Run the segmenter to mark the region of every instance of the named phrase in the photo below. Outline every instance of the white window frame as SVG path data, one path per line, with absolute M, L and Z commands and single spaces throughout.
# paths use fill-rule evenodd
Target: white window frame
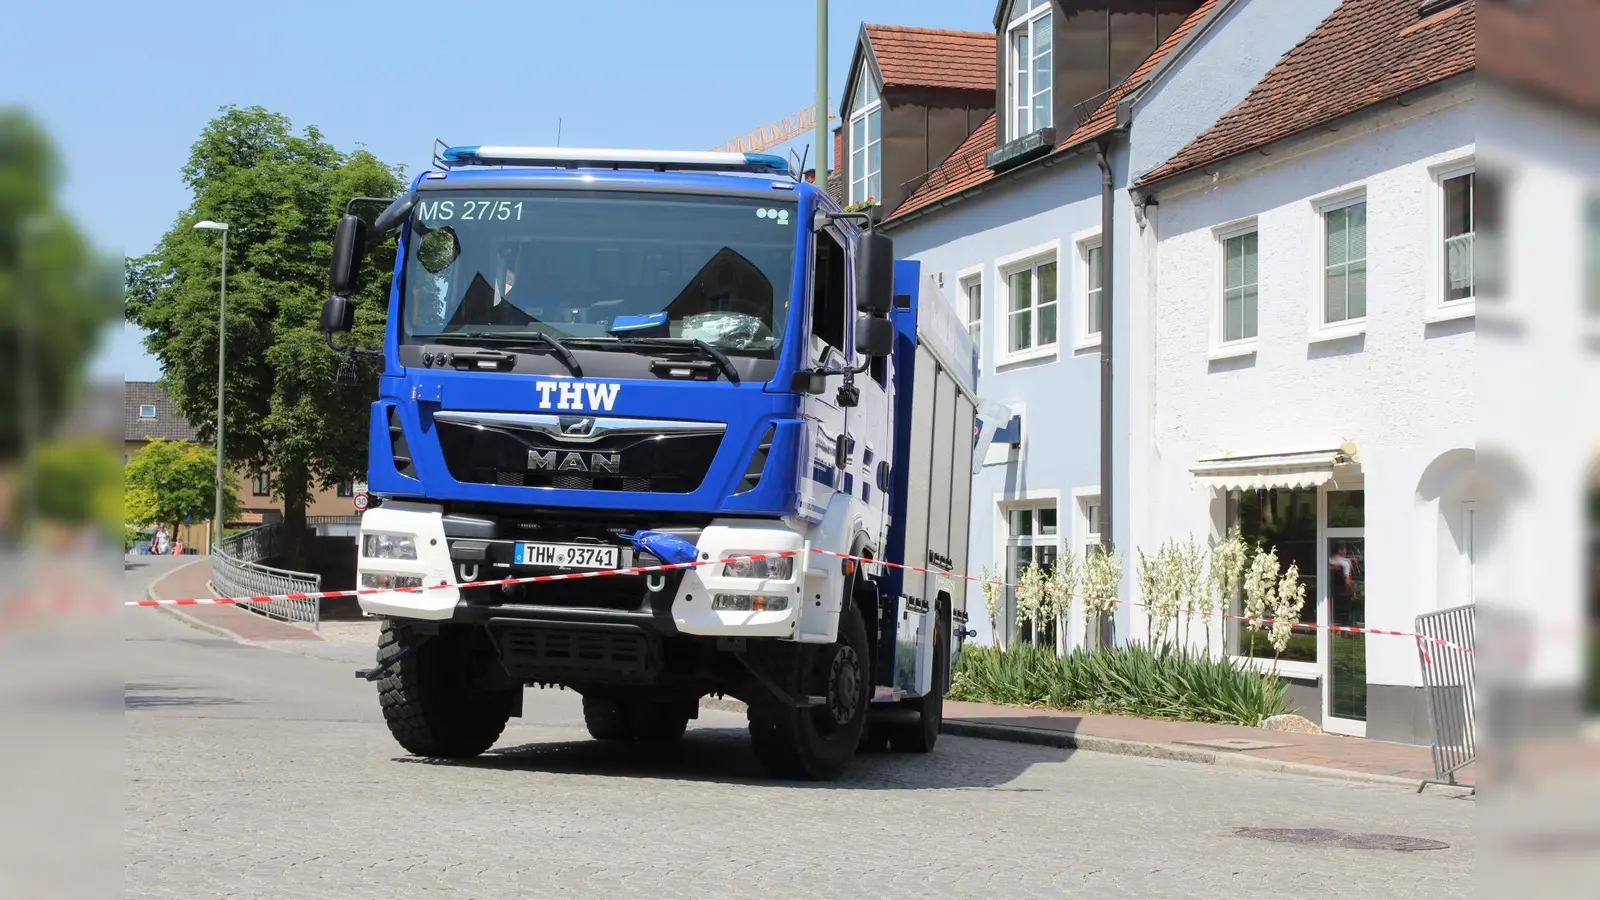
M 961 319 L 973 341 L 979 357 L 978 364 L 981 373 L 984 361 L 991 355 L 984 348 L 983 343 L 985 330 L 984 304 L 987 299 L 984 283 L 984 268 L 981 264 L 958 271 L 956 276 L 958 293 L 957 308 Z M 971 299 L 968 290 L 973 287 L 979 288 L 977 317 L 974 321 Z
M 1072 492 L 1074 520 L 1072 533 L 1074 557 L 1080 566 L 1085 563 L 1090 545 L 1101 543 L 1102 536 L 1097 527 L 1091 531 L 1088 510 L 1090 504 L 1101 508 L 1100 489 L 1098 485 L 1073 488 Z
M 999 258 L 994 263 L 995 276 L 994 303 L 997 323 L 995 328 L 996 366 L 1059 356 L 1062 323 L 1060 241 L 1054 240 L 1035 247 Z M 1012 351 L 1010 347 L 1011 300 L 1010 295 L 1010 276 L 1023 269 L 1034 269 L 1050 261 L 1056 263 L 1056 321 L 1054 338 L 1050 344 L 1040 344 L 1038 340 L 1038 312 L 1040 305 L 1036 295 L 1029 314 L 1033 317 L 1034 346 L 1024 350 Z
M 1058 559 L 1064 532 L 1059 490 L 1054 489 L 1035 489 L 1010 494 L 994 494 L 995 530 L 994 557 L 1000 580 L 1011 581 L 1009 566 L 1009 552 L 1013 544 L 1011 513 L 1026 508 L 1054 508 L 1056 512 L 1056 533 L 1054 537 Z M 1017 624 L 1014 591 L 1006 589 L 1003 603 L 1001 633 L 1005 636 L 1004 645 L 1010 647 L 1021 632 Z M 1048 545 L 1036 539 L 1028 546 Z
M 1015 140 L 1051 125 L 1053 120 L 1053 63 L 1054 45 L 1052 32 L 1051 50 L 1052 85 L 1043 92 L 1036 91 L 1034 75 L 1034 62 L 1038 58 L 1036 37 L 1040 20 L 1048 20 L 1048 27 L 1053 28 L 1053 2 L 1044 0 L 1037 7 L 1023 12 L 1008 23 L 1005 36 L 1005 50 L 1007 61 L 1007 80 L 1006 91 L 1008 106 L 1007 124 L 1008 140 Z M 1034 101 L 1041 96 L 1046 96 L 1046 117 L 1052 121 L 1036 122 L 1033 115 Z M 1018 58 L 1016 40 L 1018 33 L 1025 30 L 1028 41 L 1027 59 Z M 1030 0 L 1017 0 L 1012 8 L 1030 6 Z
M 1363 316 L 1330 323 L 1325 320 L 1326 308 L 1326 255 L 1327 217 L 1329 213 L 1360 204 L 1368 204 L 1366 187 L 1362 186 L 1315 198 L 1311 202 L 1315 238 L 1313 277 L 1316 281 L 1311 290 L 1312 306 L 1309 312 L 1309 343 L 1348 339 L 1365 333 L 1371 304 L 1371 243 L 1370 238 L 1364 251 L 1368 274 L 1367 311 Z M 1257 314 L 1258 336 L 1260 329 L 1260 290 L 1258 281 L 1258 309 Z M 1368 205 L 1368 225 L 1370 230 L 1372 208 Z
M 1099 229 L 1089 229 L 1073 235 L 1074 254 L 1072 281 L 1073 308 L 1072 312 L 1073 330 L 1073 348 L 1076 352 L 1100 348 L 1104 322 L 1104 284 L 1100 287 L 1102 307 L 1102 331 L 1089 332 L 1091 305 L 1089 290 L 1092 274 L 1089 253 L 1099 248 L 1103 254 L 1103 239 Z
M 1258 351 L 1262 322 L 1261 242 L 1259 224 L 1256 216 L 1218 226 L 1213 231 L 1215 265 L 1210 304 L 1212 309 L 1211 317 L 1210 360 L 1220 360 L 1254 355 Z M 1228 241 L 1251 233 L 1257 234 L 1258 271 L 1257 276 L 1257 330 L 1254 336 L 1231 341 L 1225 340 L 1226 326 L 1227 257 L 1226 248 Z
M 157 418 L 157 406 L 149 404 L 145 404 L 139 406 L 138 416 L 140 420 L 153 419 Z
M 881 90 L 873 80 L 870 72 L 864 67 L 858 76 L 857 93 L 864 87 L 872 89 L 872 99 L 863 105 L 852 109 L 847 128 L 847 142 L 850 155 L 848 162 L 849 166 L 848 203 L 853 205 L 869 198 L 881 203 L 882 198 L 873 194 L 871 190 L 873 177 L 878 176 L 881 191 L 881 145 L 882 113 Z M 875 144 L 880 146 L 879 167 L 876 171 L 871 168 L 871 149 Z M 858 123 L 862 124 L 865 138 L 864 143 L 858 148 L 855 143 L 855 128 Z
M 1445 284 L 1448 263 L 1444 249 L 1445 233 L 1445 183 L 1454 178 L 1477 172 L 1476 159 L 1469 156 L 1429 168 L 1431 180 L 1428 226 L 1428 284 L 1425 294 L 1426 302 L 1425 319 L 1429 324 L 1473 317 L 1476 311 L 1476 296 L 1452 301 L 1446 299 Z M 1476 216 L 1474 211 L 1474 233 L 1476 233 Z

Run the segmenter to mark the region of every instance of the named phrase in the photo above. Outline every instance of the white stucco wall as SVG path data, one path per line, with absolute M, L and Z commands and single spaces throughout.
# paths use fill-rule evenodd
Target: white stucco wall
M 1192 486 L 1191 468 L 1201 458 L 1225 451 L 1277 451 L 1357 443 L 1364 477 L 1367 567 L 1366 619 L 1370 627 L 1409 631 L 1420 612 L 1469 601 L 1437 504 L 1460 505 L 1462 485 L 1444 473 L 1474 446 L 1473 319 L 1429 323 L 1425 309 L 1436 266 L 1432 252 L 1439 195 L 1433 168 L 1473 157 L 1475 124 L 1469 85 L 1442 101 L 1385 112 L 1379 127 L 1349 127 L 1302 151 L 1259 157 L 1247 171 L 1231 170 L 1213 182 L 1156 186 L 1159 203 L 1138 243 L 1154 323 L 1148 336 L 1153 361 L 1147 507 L 1151 514 L 1136 544 L 1153 548 L 1168 538 L 1205 540 L 1222 527 L 1222 504 L 1210 491 Z M 1319 297 L 1320 198 L 1364 188 L 1368 207 L 1368 311 L 1364 334 L 1331 341 L 1312 342 L 1312 314 Z M 1220 307 L 1221 254 L 1215 228 L 1255 216 L 1259 231 L 1259 344 L 1254 354 L 1213 360 L 1211 336 Z M 1368 683 L 1419 685 L 1416 645 L 1403 638 L 1368 637 Z M 1432 497 L 1440 483 L 1449 486 L 1443 498 Z

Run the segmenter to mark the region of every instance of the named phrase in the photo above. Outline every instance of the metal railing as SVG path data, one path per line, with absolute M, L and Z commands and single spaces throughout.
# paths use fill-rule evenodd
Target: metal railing
M 270 567 L 259 562 L 277 555 L 279 544 L 279 524 L 261 526 L 232 536 L 220 543 L 211 557 L 212 586 L 224 596 L 252 596 L 320 592 L 321 575 Z M 274 601 L 248 605 L 247 609 L 271 617 L 320 627 L 320 599 Z
M 1430 736 L 1435 778 L 1422 781 L 1419 791 L 1428 784 L 1473 785 L 1459 780 L 1457 773 L 1476 760 L 1475 605 L 1470 604 L 1421 615 L 1416 618 L 1416 632 L 1429 640 L 1417 640 L 1430 726 Z

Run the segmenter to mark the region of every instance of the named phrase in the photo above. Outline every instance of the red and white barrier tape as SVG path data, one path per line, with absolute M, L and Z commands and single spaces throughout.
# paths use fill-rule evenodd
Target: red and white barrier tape
M 567 581 L 619 575 L 639 575 L 691 569 L 704 566 L 799 556 L 802 551 L 777 551 L 681 563 L 545 575 L 401 588 L 376 588 L 224 598 L 149 599 L 124 602 L 126 606 L 134 607 L 259 604 L 284 601 L 341 598 L 388 593 L 414 593 L 451 588 L 473 588 Z M 1338 633 L 1407 637 L 1468 653 L 1474 651 L 1445 640 L 1417 633 L 1381 629 L 1296 622 L 1284 623 L 1293 629 L 1303 631 L 1327 630 Z M 901 564 L 813 548 L 811 552 L 818 555 L 983 584 L 1015 588 L 1016 584 L 917 566 Z M 1220 618 L 1270 628 L 1277 620 L 1220 612 Z M 1146 603 L 1116 600 L 1131 606 L 1149 608 Z M 1179 610 L 1194 616 L 1199 614 L 1192 610 Z

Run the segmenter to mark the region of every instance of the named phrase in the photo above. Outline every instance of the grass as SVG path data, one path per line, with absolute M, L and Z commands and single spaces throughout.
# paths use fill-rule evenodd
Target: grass
M 1060 657 L 1050 648 L 1023 644 L 1004 650 L 987 647 L 965 647 L 958 656 L 949 697 L 956 700 L 1179 720 L 1255 726 L 1266 718 L 1291 711 L 1284 680 L 1241 668 L 1228 661 L 1166 652 L 1158 653 L 1139 645 L 1094 651 L 1077 650 Z

